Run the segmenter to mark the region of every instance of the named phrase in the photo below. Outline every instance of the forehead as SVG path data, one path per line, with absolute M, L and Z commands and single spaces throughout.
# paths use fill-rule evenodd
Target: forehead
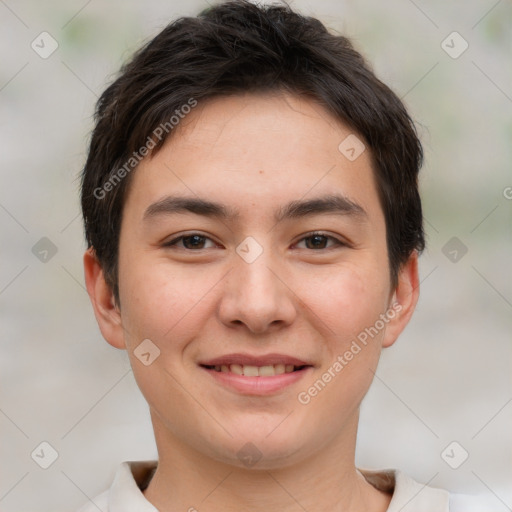
M 380 207 L 374 181 L 371 157 L 361 138 L 312 99 L 284 94 L 247 94 L 212 99 L 200 104 L 184 117 L 158 153 L 143 160 L 134 173 L 125 206 L 128 210 L 134 207 L 140 210 L 170 194 L 193 195 L 227 204 L 242 215 L 250 209 L 252 215 L 266 207 L 277 209 L 283 204 L 299 199 L 338 193 L 359 204 L 370 213 L 374 210 L 378 215 Z

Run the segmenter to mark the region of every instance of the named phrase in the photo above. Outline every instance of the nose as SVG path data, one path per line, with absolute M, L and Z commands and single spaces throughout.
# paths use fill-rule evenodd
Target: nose
M 286 282 L 285 276 L 280 274 L 278 267 L 264 252 L 256 261 L 249 263 L 240 258 L 235 262 L 235 266 L 226 277 L 218 311 L 220 320 L 227 326 L 231 328 L 237 327 L 246 329 L 255 334 L 262 334 L 276 330 L 292 324 L 297 315 L 293 291 Z

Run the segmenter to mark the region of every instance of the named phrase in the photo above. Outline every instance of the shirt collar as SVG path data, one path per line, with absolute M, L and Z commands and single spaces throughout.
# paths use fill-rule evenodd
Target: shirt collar
M 449 512 L 449 492 L 442 490 L 422 485 L 400 471 L 390 470 L 373 471 L 365 470 L 359 470 L 367 481 L 376 488 L 384 492 L 393 493 L 387 512 Z M 120 465 L 109 493 L 109 512 L 159 512 L 145 497 L 140 489 L 146 487 L 157 466 L 157 461 L 139 461 L 135 462 L 124 462 Z
M 367 481 L 376 488 L 384 492 L 392 493 L 392 499 L 386 512 L 449 512 L 449 502 L 450 496 L 448 492 L 444 490 L 427 486 L 417 482 L 407 475 L 399 471 L 387 469 L 378 471 L 360 470 Z
M 153 472 L 157 465 L 157 461 L 138 461 L 136 462 L 123 462 L 120 466 L 117 472 L 109 493 L 109 512 L 159 512 L 144 496 L 139 486 L 148 480 L 149 475 Z

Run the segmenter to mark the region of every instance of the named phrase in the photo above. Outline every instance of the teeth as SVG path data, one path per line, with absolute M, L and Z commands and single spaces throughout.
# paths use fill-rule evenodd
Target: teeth
M 231 364 L 230 367 L 231 372 L 236 374 L 239 375 L 243 375 L 243 366 L 236 364 Z
M 283 364 L 276 364 L 278 365 L 274 365 L 275 370 L 275 374 L 277 375 L 285 373 L 285 365 Z
M 243 368 L 243 375 L 246 376 L 253 376 L 251 377 L 259 376 L 259 371 L 257 366 L 244 365 Z
M 268 365 L 262 366 L 232 364 L 230 365 L 215 365 L 214 370 L 218 372 L 227 373 L 231 372 L 237 375 L 241 375 L 251 377 L 257 377 L 255 376 L 266 377 L 280 375 L 286 373 L 290 373 L 294 371 L 295 366 L 290 364 L 285 365 L 283 364 Z
M 275 369 L 273 365 L 269 365 L 267 366 L 263 366 L 259 368 L 259 376 L 273 376 L 276 374 Z M 244 375 L 248 375 L 245 372 L 244 370 Z

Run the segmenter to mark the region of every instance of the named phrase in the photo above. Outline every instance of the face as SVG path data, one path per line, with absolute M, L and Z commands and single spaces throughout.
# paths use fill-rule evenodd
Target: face
M 371 382 L 381 348 L 392 343 L 406 324 L 414 303 L 415 258 L 401 270 L 399 289 L 391 288 L 384 215 L 379 202 L 368 149 L 357 157 L 340 142 L 355 134 L 312 101 L 292 96 L 247 95 L 213 100 L 195 107 L 155 157 L 145 159 L 133 175 L 123 212 L 119 252 L 120 309 L 102 315 L 95 306 L 102 331 L 109 342 L 128 351 L 136 380 L 150 407 L 157 439 L 172 439 L 217 460 L 242 465 L 245 452 L 253 450 L 263 457 L 259 467 L 274 467 L 305 459 L 316 451 L 355 434 L 358 407 Z

